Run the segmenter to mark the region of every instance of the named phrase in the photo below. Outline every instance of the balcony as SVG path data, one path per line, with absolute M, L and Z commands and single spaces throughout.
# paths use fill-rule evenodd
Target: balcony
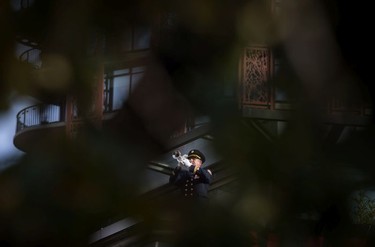
M 64 113 L 61 112 L 61 106 L 55 105 L 40 104 L 38 105 L 30 106 L 20 111 L 17 115 L 17 120 L 16 133 L 17 133 L 28 128 L 34 127 L 42 125 L 58 123 L 60 122 L 64 122 Z
M 279 80 L 278 75 L 282 69 L 282 59 L 276 56 L 275 52 L 267 46 L 249 46 L 244 49 L 241 59 L 240 78 L 239 88 L 240 106 L 243 117 L 248 118 L 279 121 L 285 121 L 292 120 L 296 111 L 296 105 L 302 103 L 297 100 L 299 96 L 297 91 L 288 92 Z M 358 99 L 349 95 L 345 102 L 333 96 L 326 99 L 319 99 L 319 109 L 323 123 L 330 124 L 340 124 L 356 126 L 362 126 L 371 124 L 372 120 L 372 108 L 371 103 L 366 101 L 366 99 Z
M 64 138 L 66 134 L 66 115 L 67 113 L 65 103 L 61 104 L 39 104 L 31 106 L 21 110 L 17 115 L 15 136 L 14 139 L 14 144 L 18 149 L 25 151 L 32 147 L 36 144 L 35 140 L 41 140 L 45 136 L 53 136 L 61 138 Z M 210 121 L 206 116 L 194 117 L 194 119 L 187 121 L 185 125 L 175 132 L 171 137 L 171 143 L 182 142 L 187 138 L 187 134 L 198 128 L 208 126 Z M 113 118 L 120 108 L 112 107 L 107 106 L 113 106 L 113 101 L 115 97 L 110 96 L 111 100 L 103 102 L 103 122 Z M 74 115 L 75 117 L 79 117 L 78 115 Z M 105 94 L 109 92 L 104 91 Z
M 65 113 L 63 105 L 58 105 L 38 104 L 26 108 L 20 111 L 17 115 L 16 129 L 16 133 L 14 139 L 14 145 L 19 149 L 24 151 L 35 146 L 36 143 L 35 140 L 42 140 L 46 135 L 50 136 L 59 137 L 63 136 L 64 132 L 65 120 Z

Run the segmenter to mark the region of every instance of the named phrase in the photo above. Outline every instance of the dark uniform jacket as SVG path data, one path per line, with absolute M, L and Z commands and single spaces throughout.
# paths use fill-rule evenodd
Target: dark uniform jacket
M 170 177 L 169 182 L 180 187 L 183 197 L 188 198 L 208 198 L 208 189 L 210 182 L 211 184 L 212 176 L 211 171 L 201 168 L 194 173 L 195 166 L 191 165 L 187 170 L 181 169 L 181 167 L 177 166 L 172 173 Z

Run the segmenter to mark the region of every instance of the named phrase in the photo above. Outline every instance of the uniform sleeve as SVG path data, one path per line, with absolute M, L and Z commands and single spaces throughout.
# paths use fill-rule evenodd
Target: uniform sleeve
M 212 180 L 212 172 L 209 170 L 204 169 L 200 168 L 200 169 L 196 171 L 196 173 L 201 179 L 203 183 L 210 184 Z M 193 169 L 194 171 L 194 168 Z
M 177 166 L 172 172 L 172 173 L 169 179 L 169 182 L 172 184 L 178 185 L 182 183 L 183 180 L 184 182 L 184 173 L 185 172 L 181 171 L 181 167 L 179 166 Z

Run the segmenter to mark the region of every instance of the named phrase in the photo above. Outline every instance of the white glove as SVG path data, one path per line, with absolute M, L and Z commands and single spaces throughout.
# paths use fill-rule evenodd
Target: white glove
M 178 161 L 178 166 L 184 166 L 188 168 L 192 165 L 188 159 L 188 155 L 187 154 L 181 155 L 180 151 L 175 151 L 172 156 L 172 157 Z
M 183 163 L 181 164 L 188 168 L 192 165 L 188 159 L 187 158 L 187 154 L 184 155 L 178 158 L 181 158 L 177 160 L 179 161 L 177 162 L 181 163 Z

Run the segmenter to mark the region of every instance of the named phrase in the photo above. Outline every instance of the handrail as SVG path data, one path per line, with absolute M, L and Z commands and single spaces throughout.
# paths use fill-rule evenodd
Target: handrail
M 35 69 L 40 69 L 41 67 L 41 60 L 39 56 L 40 56 L 41 50 L 36 48 L 31 48 L 27 50 L 20 54 L 19 58 L 21 61 L 29 63 L 33 65 Z
M 17 113 L 17 118 L 16 133 L 24 129 L 35 126 L 43 125 L 60 122 L 64 122 L 65 113 L 59 105 L 39 104 L 38 105 L 34 105 L 26 108 Z

